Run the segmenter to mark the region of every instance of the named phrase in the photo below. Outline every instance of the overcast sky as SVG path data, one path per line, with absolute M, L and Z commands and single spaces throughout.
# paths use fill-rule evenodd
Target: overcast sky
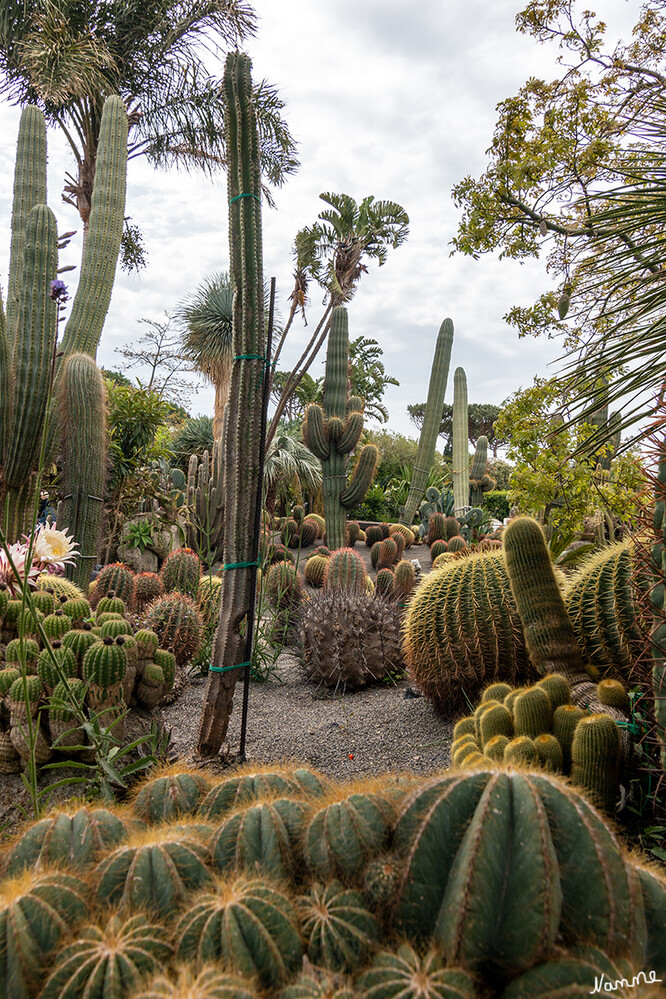
M 385 399 L 390 412 L 389 429 L 417 436 L 407 414 L 407 404 L 425 401 L 437 331 L 445 316 L 454 320 L 455 336 L 446 399 L 452 401 L 453 368 L 461 364 L 467 372 L 470 402 L 499 402 L 537 375 L 545 375 L 560 352 L 558 343 L 522 340 L 501 319 L 512 305 L 530 303 L 551 283 L 542 264 L 448 256 L 459 217 L 449 193 L 463 176 L 483 172 L 499 101 L 513 94 L 529 76 L 554 77 L 556 52 L 514 32 L 514 17 L 524 4 L 510 0 L 422 0 L 418 4 L 397 0 L 254 0 L 260 19 L 259 36 L 248 45 L 255 80 L 266 78 L 278 87 L 287 103 L 286 116 L 299 145 L 300 170 L 275 196 L 277 210 L 263 209 L 264 277 L 277 277 L 279 310 L 286 315 L 293 285 L 291 248 L 296 231 L 313 221 L 324 206 L 318 195 L 324 191 L 398 201 L 410 215 L 410 238 L 379 268 L 372 262 L 349 308 L 351 338 L 362 335 L 379 340 L 387 372 L 400 380 L 400 387 L 389 387 Z M 97 361 L 105 367 L 122 368 L 122 359 L 113 349 L 144 334 L 139 319 L 159 320 L 213 271 L 228 269 L 226 179 L 210 182 L 180 171 L 155 171 L 141 159 L 129 163 L 127 213 L 143 230 L 148 256 L 148 268 L 131 278 L 119 271 Z M 17 109 L 0 104 L 0 281 L 6 293 L 12 179 L 19 114 Z M 60 201 L 64 173 L 73 167 L 59 133 L 49 133 L 49 201 L 62 231 L 81 228 L 78 215 Z M 295 322 L 283 355 L 284 368 L 295 362 L 322 310 L 322 291 L 312 285 L 307 329 Z M 622 0 L 602 0 L 595 7 L 626 38 L 640 5 Z M 193 414 L 212 413 L 213 391 L 204 386 L 188 405 Z M 74 241 L 60 263 L 78 263 L 81 255 Z M 311 371 L 315 378 L 323 373 L 323 353 Z M 64 276 L 74 288 L 77 271 Z

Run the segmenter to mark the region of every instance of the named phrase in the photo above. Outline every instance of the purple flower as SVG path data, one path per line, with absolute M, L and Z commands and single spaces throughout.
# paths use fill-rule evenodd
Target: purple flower
M 64 304 L 68 299 L 68 294 L 67 287 L 62 280 L 57 279 L 50 282 L 50 296 L 53 301 Z

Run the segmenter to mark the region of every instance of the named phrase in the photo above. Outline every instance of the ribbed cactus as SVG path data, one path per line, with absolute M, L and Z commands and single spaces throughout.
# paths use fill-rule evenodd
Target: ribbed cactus
M 610 670 L 618 672 L 627 682 L 634 677 L 637 662 L 642 652 L 644 641 L 639 615 L 634 578 L 636 570 L 634 544 L 629 540 L 606 546 L 591 555 L 567 581 L 564 601 L 576 638 L 585 659 L 604 673 Z
M 322 587 L 329 559 L 325 556 L 315 555 L 306 561 L 304 572 L 305 582 L 309 585 L 318 588 Z
M 3 507 L 5 527 L 11 537 L 18 537 L 27 527 L 32 513 L 31 496 L 49 398 L 54 347 L 57 334 L 57 308 L 50 296 L 50 282 L 57 277 L 58 258 L 56 221 L 53 214 L 44 204 L 34 204 L 25 220 L 25 233 L 21 239 L 16 232 L 12 241 L 13 249 L 21 253 L 20 283 L 15 282 L 16 292 L 20 286 L 20 300 L 14 301 L 15 313 L 9 317 L 11 329 L 7 329 L 0 302 L 0 386 L 3 390 L 0 401 L 0 503 Z M 23 113 L 16 169 L 17 175 L 25 170 L 44 173 L 43 185 L 45 191 L 46 150 L 44 141 L 38 141 L 35 133 L 44 131 L 43 119 L 35 108 Z M 28 197 L 43 186 L 34 177 L 27 190 L 16 176 L 15 196 Z M 14 214 L 17 224 L 23 224 L 23 214 L 15 204 Z M 25 159 L 33 153 L 38 156 L 36 163 L 30 166 Z M 10 272 L 15 274 L 16 265 L 10 262 Z
M 209 671 L 196 751 L 204 755 L 216 755 L 226 735 L 235 685 L 240 673 L 228 667 L 247 662 L 245 620 L 254 602 L 255 575 L 248 563 L 256 561 L 259 539 L 253 534 L 261 467 L 262 386 L 265 369 L 266 341 L 264 323 L 264 288 L 262 264 L 261 191 L 258 130 L 255 117 L 250 58 L 238 52 L 226 56 L 223 87 L 224 96 L 229 215 L 230 274 L 234 293 L 233 320 L 233 363 L 229 399 L 226 408 L 222 466 L 225 474 L 224 527 L 224 562 L 241 567 L 224 572 L 219 626 L 213 643 L 212 662 L 215 667 L 227 667 L 226 672 Z
M 9 999 L 154 999 L 351 999 L 362 996 L 372 999 L 549 999 L 589 995 L 600 976 L 631 978 L 640 969 L 657 979 L 666 977 L 664 938 L 666 883 L 659 873 L 622 848 L 607 822 L 583 796 L 553 775 L 490 763 L 477 751 L 476 767 L 405 780 L 389 774 L 370 781 L 334 783 L 291 764 L 237 772 L 225 778 L 174 765 L 147 779 L 123 805 L 58 810 L 22 831 L 6 849 L 0 895 L 0 978 Z M 215 783 L 202 802 L 192 776 Z M 648 999 L 657 999 L 658 985 L 637 990 Z
M 224 536 L 224 461 L 222 453 L 223 441 L 215 441 L 211 457 L 206 450 L 200 460 L 196 454 L 190 457 L 188 468 L 187 489 L 187 500 L 190 516 L 187 526 L 187 541 L 189 546 L 197 551 L 206 565 L 215 563 L 222 555 Z
M 59 516 L 59 526 L 72 532 L 80 550 L 74 565 L 68 567 L 68 577 L 86 593 L 92 570 L 97 560 L 103 509 L 103 498 L 106 473 L 106 395 L 103 378 L 93 359 L 86 354 L 73 354 L 66 359 L 60 380 L 59 419 L 62 430 L 62 507 Z
M 439 330 L 431 372 L 425 414 L 414 464 L 409 492 L 405 506 L 400 513 L 400 522 L 409 527 L 412 523 L 426 490 L 428 476 L 433 462 L 441 421 L 454 333 L 453 322 L 447 318 L 442 323 Z
M 488 460 L 488 441 L 485 435 L 478 437 L 476 449 L 472 461 L 469 473 L 469 505 L 473 508 L 481 507 L 484 493 L 495 488 L 496 482 L 487 472 Z
M 157 573 L 149 572 L 138 573 L 135 579 L 135 599 L 137 612 L 141 613 L 153 599 L 163 594 L 164 588 L 160 577 Z
M 101 689 L 115 692 L 125 676 L 126 668 L 126 657 L 122 645 L 122 640 L 115 640 L 111 637 L 107 637 L 91 646 L 84 656 L 82 666 L 82 678 Z
M 335 590 L 343 590 L 348 593 L 365 593 L 367 575 L 364 562 L 361 556 L 351 548 L 339 548 L 333 552 L 327 563 L 323 584 L 324 590 L 330 591 Z
M 106 598 L 109 591 L 113 591 L 114 596 L 123 601 L 129 611 L 134 608 L 135 594 L 135 575 L 131 567 L 120 563 L 111 563 L 101 570 L 95 581 L 95 586 L 90 597 L 90 603 L 92 608 L 96 609 L 102 599 Z
M 571 777 L 575 783 L 589 792 L 591 798 L 599 807 L 612 813 L 619 793 L 620 740 L 618 728 L 614 719 L 605 714 L 594 714 L 581 719 L 575 730 L 571 751 Z
M 169 553 L 160 570 L 160 575 L 165 593 L 178 592 L 196 600 L 201 576 L 201 562 L 199 556 L 191 548 L 178 548 Z
M 349 456 L 356 446 L 363 430 L 362 401 L 354 397 L 348 398 L 348 322 L 346 310 L 339 305 L 333 310 L 327 350 L 323 408 L 315 404 L 308 407 L 302 430 L 305 443 L 322 463 L 324 507 L 326 526 L 326 542 L 331 551 L 345 546 L 345 529 L 346 511 L 359 504 L 365 495 L 372 481 L 380 453 L 374 445 L 367 445 L 360 451 L 352 479 L 347 484 L 346 469 Z
M 467 380 L 463 367 L 458 367 L 454 373 L 453 430 L 453 442 L 452 467 L 454 502 L 454 510 L 456 516 L 464 513 L 469 505 L 469 463 L 468 440 L 468 405 Z
M 175 655 L 177 663 L 182 666 L 196 653 L 202 640 L 203 626 L 201 617 L 196 606 L 190 597 L 175 592 L 156 599 L 149 607 L 145 617 L 145 624 L 148 629 L 153 631 L 158 635 L 161 647 L 171 649 Z
M 469 700 L 474 701 L 488 681 L 503 680 L 513 683 L 536 679 L 538 675 L 527 654 L 518 613 L 509 582 L 502 553 L 480 553 L 452 560 L 446 567 L 427 576 L 414 593 L 407 609 L 404 627 L 403 648 L 410 677 L 439 710 L 449 715 L 452 710 L 463 709 Z

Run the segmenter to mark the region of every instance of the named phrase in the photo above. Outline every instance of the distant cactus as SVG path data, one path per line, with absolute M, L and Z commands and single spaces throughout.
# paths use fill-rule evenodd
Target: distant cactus
M 202 640 L 203 624 L 199 611 L 191 598 L 176 592 L 156 599 L 149 607 L 145 616 L 145 626 L 158 635 L 161 647 L 172 649 L 178 665 L 182 666 L 194 656 L 198 649 Z
M 165 593 L 179 592 L 196 600 L 201 576 L 201 562 L 199 556 L 190 548 L 178 548 L 169 553 L 162 566 L 160 574 Z
M 366 578 L 367 574 L 362 557 L 350 548 L 341 548 L 333 552 L 327 563 L 323 586 L 325 590 L 343 590 L 349 593 L 365 593 Z
M 142 613 L 149 603 L 154 599 L 162 595 L 164 590 L 161 578 L 157 573 L 149 572 L 143 572 L 136 575 L 135 583 L 135 591 L 136 609 L 138 613 Z
M 113 563 L 104 567 L 97 577 L 95 587 L 90 599 L 91 608 L 95 609 L 101 598 L 105 596 L 109 590 L 113 590 L 116 596 L 123 600 L 129 610 L 134 609 L 135 599 L 135 575 L 132 569 L 122 563 Z

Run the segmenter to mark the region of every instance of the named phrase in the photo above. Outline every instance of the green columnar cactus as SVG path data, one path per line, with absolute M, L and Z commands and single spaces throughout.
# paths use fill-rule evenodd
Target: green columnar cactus
M 390 568 L 395 562 L 398 556 L 398 545 L 395 539 L 389 537 L 383 539 L 379 544 L 377 551 L 377 559 L 375 567 L 378 571 L 384 568 Z
M 377 573 L 375 581 L 375 595 L 382 597 L 393 598 L 395 582 L 393 570 L 389 568 L 381 568 Z
M 198 552 L 206 564 L 212 564 L 222 558 L 224 537 L 224 516 L 225 488 L 224 459 L 222 451 L 223 441 L 218 439 L 214 444 L 211 456 L 206 450 L 200 460 L 196 454 L 190 457 L 188 468 L 187 491 L 187 504 L 191 514 L 186 528 L 188 546 Z
M 552 704 L 546 691 L 536 685 L 516 697 L 513 707 L 514 722 L 516 736 L 524 735 L 533 738 L 539 735 L 550 731 L 552 719 Z
M 255 117 L 250 58 L 241 53 L 230 53 L 226 59 L 223 86 L 224 95 L 229 215 L 230 275 L 234 294 L 233 316 L 234 356 L 229 397 L 226 408 L 222 464 L 225 472 L 224 529 L 224 562 L 239 567 L 224 572 L 219 625 L 213 642 L 212 663 L 215 669 L 210 670 L 197 741 L 197 752 L 205 756 L 217 754 L 224 740 L 229 722 L 235 684 L 241 673 L 228 667 L 246 663 L 248 614 L 254 602 L 255 574 L 249 565 L 257 558 L 258 540 L 254 533 L 260 474 L 263 402 L 262 395 L 266 348 L 262 259 L 261 192 L 258 131 Z M 218 672 L 217 667 L 226 667 L 226 672 Z
M 405 507 L 400 511 L 400 522 L 409 527 L 413 522 L 417 511 L 426 491 L 427 481 L 434 457 L 441 421 L 454 333 L 453 322 L 447 318 L 442 323 L 439 330 L 431 372 L 425 415 L 414 465 L 410 487 Z
M 496 482 L 487 474 L 488 458 L 488 441 L 486 435 L 481 435 L 478 439 L 475 453 L 472 462 L 469 475 L 469 506 L 476 508 L 481 507 L 483 500 L 483 493 L 494 489 Z
M 56 278 L 58 257 L 56 222 L 52 212 L 45 205 L 37 205 L 30 211 L 26 231 L 22 277 L 22 292 L 17 329 L 9 376 L 10 390 L 0 402 L 0 422 L 4 427 L 4 450 L 0 456 L 0 497 L 6 506 L 5 520 L 11 536 L 17 536 L 29 511 L 20 507 L 29 497 L 33 472 L 38 462 L 40 446 L 50 389 L 52 359 L 57 332 L 57 308 L 50 296 L 50 282 Z
M 527 648 L 533 662 L 541 675 L 548 673 L 558 673 L 566 678 L 572 686 L 589 681 L 553 568 L 549 551 L 540 525 L 528 516 L 512 519 L 503 536 L 504 551 L 513 593 L 523 626 Z
M 654 497 L 653 527 L 656 542 L 652 547 L 651 566 L 654 585 L 650 597 L 654 609 L 651 636 L 651 650 L 653 662 L 652 672 L 654 703 L 654 709 L 662 770 L 666 771 L 666 585 L 666 446 L 663 440 L 658 443 L 659 466 L 654 483 L 655 492 Z
M 468 441 L 468 405 L 467 380 L 463 367 L 458 367 L 454 373 L 453 430 L 453 463 L 452 474 L 453 478 L 454 510 L 456 517 L 464 513 L 469 505 L 469 464 Z
M 562 747 L 556 738 L 551 733 L 542 733 L 533 740 L 540 766 L 553 773 L 562 773 L 564 764 Z
M 402 560 L 397 563 L 394 572 L 394 593 L 397 599 L 404 602 L 411 593 L 416 584 L 415 568 L 410 561 Z
M 201 575 L 201 562 L 199 556 L 191 548 L 179 548 L 172 551 L 165 560 L 160 571 L 160 577 L 166 594 L 176 591 L 188 596 L 196 601 Z
M 553 714 L 552 733 L 562 748 L 564 770 L 568 772 L 571 762 L 571 752 L 575 731 L 580 721 L 587 717 L 585 712 L 580 708 L 571 704 L 565 704 L 557 707 Z
M 102 115 L 89 222 L 87 228 L 77 290 L 63 337 L 61 349 L 64 354 L 85 353 L 95 357 L 111 297 L 123 230 L 126 188 L 128 122 L 124 102 L 118 95 L 106 98 Z
M 365 593 L 367 574 L 362 557 L 351 548 L 339 548 L 333 552 L 327 563 L 323 586 L 324 590 L 343 590 L 349 593 Z
M 619 731 L 615 721 L 606 714 L 596 714 L 584 717 L 576 727 L 571 750 L 571 776 L 573 781 L 588 792 L 595 803 L 612 814 L 619 790 L 619 762 L 620 748 Z
M 106 474 L 106 395 L 102 375 L 91 356 L 83 354 L 73 354 L 67 358 L 60 379 L 60 423 L 62 430 L 62 511 L 59 515 L 59 526 L 71 531 L 80 549 L 75 565 L 67 568 L 68 577 L 86 593 L 97 557 L 103 509 L 103 497 Z
M 346 310 L 339 305 L 333 310 L 327 350 L 323 408 L 315 404 L 308 407 L 302 430 L 305 443 L 322 463 L 324 510 L 326 525 L 326 543 L 331 550 L 344 547 L 346 538 L 346 511 L 361 502 L 372 481 L 380 453 L 374 445 L 366 445 L 361 451 L 351 480 L 347 484 L 346 471 L 349 456 L 356 446 L 363 430 L 362 400 L 355 397 L 348 398 L 348 320 Z

